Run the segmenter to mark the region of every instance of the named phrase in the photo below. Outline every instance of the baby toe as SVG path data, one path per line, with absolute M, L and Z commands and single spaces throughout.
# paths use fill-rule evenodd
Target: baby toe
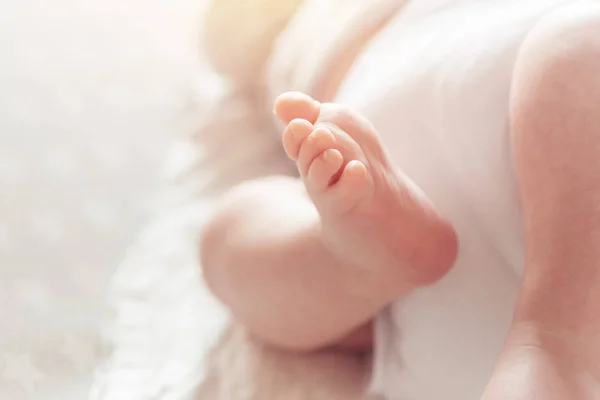
M 293 119 L 288 125 L 284 131 L 282 138 L 283 147 L 287 155 L 293 160 L 297 160 L 301 146 L 305 139 L 313 132 L 314 128 L 312 124 L 306 120 L 302 119 Z
M 309 167 L 318 156 L 326 150 L 334 147 L 335 143 L 335 138 L 330 130 L 323 128 L 316 129 L 305 139 L 300 148 L 297 162 L 299 171 L 302 177 L 307 175 Z
M 287 124 L 292 120 L 296 118 L 301 118 L 313 123 L 316 121 L 320 113 L 321 104 L 309 96 L 299 92 L 289 92 L 281 95 L 276 99 L 274 107 L 274 113 L 278 116 L 280 120 Z
M 360 161 L 356 160 L 352 160 L 344 167 L 340 174 L 339 178 L 335 184 L 331 186 L 330 192 L 333 200 L 337 203 L 337 211 L 342 212 L 349 212 L 351 209 L 360 204 L 361 200 L 372 197 L 374 190 L 373 182 L 369 173 L 366 165 Z
M 309 190 L 326 190 L 331 184 L 335 182 L 343 165 L 344 161 L 342 154 L 337 149 L 327 149 L 316 158 L 313 161 L 309 168 L 306 181 Z

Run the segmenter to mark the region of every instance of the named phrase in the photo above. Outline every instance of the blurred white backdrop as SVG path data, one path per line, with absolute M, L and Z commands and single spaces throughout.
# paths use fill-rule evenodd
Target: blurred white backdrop
M 65 400 L 86 398 L 94 364 L 101 355 L 100 334 L 105 308 L 105 291 L 111 275 L 131 241 L 147 219 L 160 182 L 159 173 L 170 139 L 188 129 L 182 120 L 193 94 L 194 79 L 198 71 L 197 53 L 201 0 L 0 0 L 0 399 L 24 399 Z

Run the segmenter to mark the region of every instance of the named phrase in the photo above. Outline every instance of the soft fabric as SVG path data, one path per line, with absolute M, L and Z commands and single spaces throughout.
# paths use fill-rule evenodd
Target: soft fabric
M 152 217 L 155 195 L 161 185 L 160 174 L 166 151 L 173 137 L 187 130 L 185 110 L 198 72 L 197 53 L 191 43 L 198 30 L 199 0 L 168 2 L 163 0 L 99 1 L 60 0 L 0 1 L 0 187 L 0 400 L 87 400 L 95 368 L 109 349 L 103 345 L 103 326 L 107 318 L 105 297 L 111 276 L 139 231 Z

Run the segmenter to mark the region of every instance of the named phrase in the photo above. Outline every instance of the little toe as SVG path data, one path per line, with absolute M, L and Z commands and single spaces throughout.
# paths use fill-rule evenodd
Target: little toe
M 282 138 L 283 147 L 289 157 L 293 160 L 297 160 L 300 149 L 304 140 L 315 130 L 312 124 L 306 120 L 297 118 L 291 121 L 284 131 Z
M 356 189 L 365 189 L 370 181 L 370 176 L 366 166 L 363 162 L 356 160 L 351 160 L 345 167 L 340 177 L 339 182 L 340 187 L 353 191 Z
M 343 166 L 344 160 L 342 155 L 337 149 L 327 149 L 318 156 L 312 163 L 309 168 L 306 180 L 305 179 L 308 190 L 326 190 L 339 176 L 339 172 Z
M 300 147 L 299 153 L 297 161 L 299 171 L 302 177 L 306 176 L 309 168 L 313 161 L 322 153 L 326 150 L 334 147 L 335 143 L 335 139 L 332 132 L 330 130 L 323 128 L 317 128 L 306 138 Z
M 365 164 L 357 160 L 352 160 L 346 165 L 341 173 L 338 181 L 332 186 L 333 194 L 338 201 L 343 200 L 344 204 L 339 204 L 339 211 L 347 212 L 359 204 L 361 199 L 366 199 L 373 195 L 374 191 L 373 182 Z
M 299 92 L 288 92 L 279 96 L 276 100 L 274 106 L 274 113 L 279 117 L 281 121 L 287 124 L 294 119 L 301 118 L 306 120 L 313 124 L 315 123 L 319 116 L 321 106 L 319 102 L 307 95 Z

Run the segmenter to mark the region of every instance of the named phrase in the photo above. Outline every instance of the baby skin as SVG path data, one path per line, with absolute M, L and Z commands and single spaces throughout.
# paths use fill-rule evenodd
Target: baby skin
M 286 125 L 282 138 L 285 153 L 296 163 L 300 179 L 274 177 L 246 183 L 231 192 L 205 231 L 202 250 L 204 274 L 209 287 L 230 309 L 233 315 L 254 336 L 265 343 L 289 350 L 308 351 L 339 345 L 353 349 L 368 348 L 370 344 L 369 323 L 384 306 L 420 286 L 432 284 L 443 277 L 454 263 L 458 247 L 456 235 L 451 225 L 440 216 L 421 192 L 391 161 L 374 127 L 361 115 L 335 104 L 322 104 L 303 94 L 287 93 L 277 99 L 274 112 Z

